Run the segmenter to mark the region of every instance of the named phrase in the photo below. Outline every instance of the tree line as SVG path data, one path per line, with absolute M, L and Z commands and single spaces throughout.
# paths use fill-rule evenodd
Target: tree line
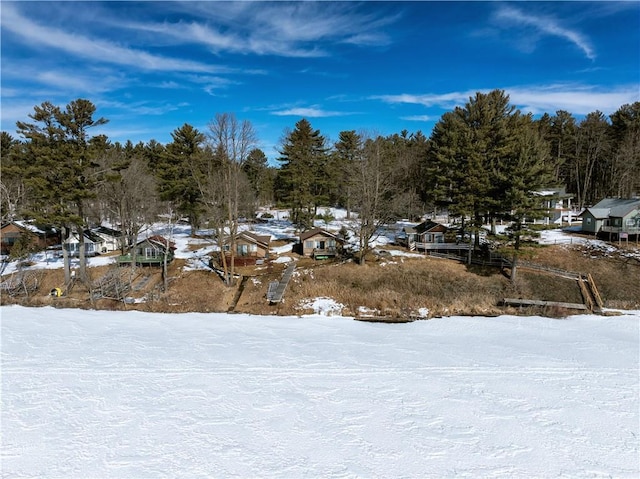
M 333 143 L 303 118 L 285 132 L 275 167 L 269 165 L 251 123 L 230 113 L 217 113 L 203 132 L 186 123 L 171 133 L 172 141 L 164 145 L 154 140 L 139 144 L 112 142 L 104 135 L 91 135 L 93 129 L 109 120 L 95 117 L 96 107 L 87 99 L 74 100 L 63 108 L 48 102 L 35 106 L 28 122 L 16 122 L 18 139 L 6 132 L 1 133 L 2 176 L 1 185 L 2 219 L 30 218 L 59 227 L 67 235 L 106 220 L 120 227 L 130 243 L 135 243 L 142 226 L 163 214 L 170 218 L 187 218 L 193 234 L 203 226 L 215 231 L 220 244 L 227 243 L 232 256 L 240 219 L 253 217 L 259 205 L 273 204 L 290 209 L 291 219 L 300 230 L 311 228 L 320 206 L 339 206 L 358 213 L 356 230 L 362 260 L 379 225 L 397 217 L 419 218 L 425 211 L 446 210 L 473 229 L 494 218 L 513 220 L 516 232 L 526 219 L 535 217 L 538 204 L 534 191 L 549 187 L 563 187 L 575 195 L 577 207 L 583 207 L 609 196 L 627 197 L 640 192 L 640 102 L 624 105 L 608 118 L 597 110 L 579 121 L 565 110 L 535 118 L 514 108 L 503 90 L 476 94 L 464 105 L 442 115 L 428 138 L 421 131 L 384 135 L 354 130 L 342 131 Z M 233 256 L 228 265 L 223 254 L 225 278 L 233 278 Z

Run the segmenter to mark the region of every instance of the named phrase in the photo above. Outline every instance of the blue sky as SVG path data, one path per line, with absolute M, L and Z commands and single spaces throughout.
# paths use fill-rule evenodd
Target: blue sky
M 187 122 L 204 132 L 216 113 L 229 112 L 253 124 L 266 155 L 273 160 L 285 132 L 304 116 L 332 142 L 343 129 L 381 134 L 422 131 L 426 136 L 443 113 L 465 103 L 475 92 L 503 88 L 519 109 L 536 114 L 564 109 L 579 117 L 597 109 L 609 115 L 624 104 L 640 100 L 640 2 L 104 2 L 1 2 L 1 129 L 15 135 L 15 121 L 26 120 L 33 107 L 47 100 L 62 106 L 77 98 L 87 98 L 97 106 L 97 114 L 111 121 L 99 130 L 113 141 L 171 141 L 170 133 Z

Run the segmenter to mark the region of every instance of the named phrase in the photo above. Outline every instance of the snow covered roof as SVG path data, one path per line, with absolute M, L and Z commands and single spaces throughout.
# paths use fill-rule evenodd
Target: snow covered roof
M 560 188 L 549 188 L 542 190 L 534 191 L 533 194 L 537 196 L 548 197 L 558 197 L 573 198 L 574 195 L 566 193 L 564 186 Z
M 56 229 L 54 228 L 42 225 L 36 225 L 33 221 L 19 220 L 15 220 L 11 222 L 21 228 L 36 234 L 39 235 L 51 234 L 56 232 Z

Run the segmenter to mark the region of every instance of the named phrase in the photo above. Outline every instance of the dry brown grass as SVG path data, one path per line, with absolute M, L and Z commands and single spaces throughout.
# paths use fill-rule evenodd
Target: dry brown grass
M 502 298 L 509 297 L 580 303 L 582 299 L 576 281 L 533 271 L 519 270 L 517 283 L 513 284 L 496 269 L 472 267 L 453 261 L 428 257 L 415 259 L 395 258 L 373 260 L 362 266 L 352 263 L 325 263 L 299 258 L 296 273 L 285 293 L 283 304 L 269 305 L 266 296 L 269 282 L 279 280 L 286 265 L 278 264 L 255 268 L 239 268 L 238 273 L 249 276 L 235 311 L 256 314 L 279 314 L 296 315 L 306 313 L 300 306 L 305 300 L 318 297 L 328 297 L 344 305 L 343 315 L 356 315 L 360 307 L 376 310 L 379 314 L 400 317 L 416 315 L 420 308 L 427 308 L 432 316 L 460 314 L 471 315 L 492 315 L 508 312 L 546 315 L 552 317 L 566 317 L 567 311 L 504 308 L 497 306 Z M 238 285 L 227 288 L 216 274 L 209 271 L 183 271 L 184 262 L 176 259 L 169 268 L 170 285 L 168 293 L 163 292 L 160 269 L 144 269 L 141 274 L 151 275 L 151 279 L 143 290 L 130 293 L 134 297 L 146 297 L 148 301 L 138 304 L 125 304 L 111 300 L 89 301 L 87 289 L 78 285 L 67 297 L 53 298 L 48 295 L 50 290 L 63 284 L 62 270 L 44 270 L 40 289 L 28 299 L 2 296 L 2 305 L 16 302 L 36 306 L 48 305 L 105 309 L 137 309 L 149 311 L 177 312 L 196 311 L 202 312 L 227 311 L 233 301 Z M 640 309 L 640 266 L 623 258 L 599 257 L 575 247 L 550 246 L 533 248 L 527 252 L 529 260 L 548 266 L 592 275 L 608 308 Z M 107 272 L 108 267 L 89 269 L 92 278 L 96 279 Z
M 584 247 L 574 246 L 570 248 L 557 246 L 559 247 L 540 248 L 536 249 L 536 254 L 532 260 L 538 263 L 571 271 L 592 275 L 601 296 L 606 306 L 611 308 L 632 309 L 640 309 L 640 264 L 637 260 L 633 260 L 619 255 L 610 255 L 604 256 L 601 252 Z
M 417 315 L 419 308 L 428 308 L 432 315 L 467 313 L 472 314 L 491 314 L 498 313 L 496 305 L 509 281 L 497 273 L 488 277 L 468 273 L 464 265 L 445 260 L 425 258 L 407 260 L 371 262 L 361 266 L 351 263 L 298 270 L 298 274 L 292 281 L 286 294 L 288 301 L 281 310 L 288 314 L 300 313 L 298 306 L 302 299 L 321 296 L 330 297 L 345 306 L 344 314 L 355 315 L 360 307 L 376 310 L 381 314 L 395 316 Z

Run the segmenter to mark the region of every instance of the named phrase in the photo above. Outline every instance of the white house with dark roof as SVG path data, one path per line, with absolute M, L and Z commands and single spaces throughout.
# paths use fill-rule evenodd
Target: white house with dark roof
M 546 188 L 532 193 L 540 199 L 540 205 L 543 211 L 543 216 L 542 220 L 544 224 L 555 224 L 570 223 L 575 220 L 577 215 L 572 206 L 573 194 L 567 193 L 565 187 L 559 188 Z
M 116 251 L 122 248 L 123 235 L 122 232 L 114 229 L 103 226 L 100 226 L 91 230 L 93 234 L 97 235 L 99 237 L 103 239 L 102 248 L 103 253 Z
M 88 230 L 84 230 L 84 243 L 85 257 L 94 256 L 101 253 L 104 245 L 104 240 L 99 236 Z M 80 241 L 77 232 L 72 232 L 64 242 L 64 246 L 71 256 L 79 256 L 80 246 Z
M 587 208 L 579 215 L 582 219 L 582 231 L 588 233 L 597 235 L 602 234 L 608 234 L 610 239 L 619 239 L 640 234 L 640 199 L 605 198 L 593 206 Z

